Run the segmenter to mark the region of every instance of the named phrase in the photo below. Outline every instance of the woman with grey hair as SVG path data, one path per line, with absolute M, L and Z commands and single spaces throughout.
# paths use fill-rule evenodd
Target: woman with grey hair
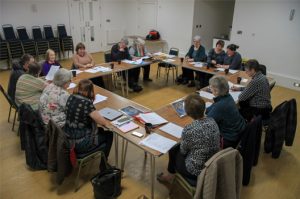
M 193 44 L 186 55 L 186 60 L 189 62 L 205 62 L 207 58 L 206 54 L 205 49 L 201 44 L 201 38 L 199 35 L 195 35 L 193 39 Z M 185 68 L 182 68 L 182 76 L 183 80 L 182 84 L 186 84 L 189 83 L 188 86 L 189 87 L 194 87 L 195 85 L 194 78 L 194 74 L 193 70 Z
M 65 111 L 66 107 L 66 103 L 70 95 L 66 89 L 68 88 L 72 78 L 72 73 L 69 71 L 65 69 L 61 68 L 55 73 L 54 77 L 53 82 L 46 87 L 43 92 L 40 98 L 39 110 L 43 120 L 44 124 L 47 125 L 51 118 L 58 126 L 63 127 L 65 123 L 66 118 Z
M 236 148 L 237 145 L 240 139 L 240 136 L 246 125 L 244 118 L 240 115 L 239 111 L 232 97 L 229 93 L 229 88 L 228 81 L 222 76 L 213 76 L 209 81 L 211 91 L 215 97 L 214 102 L 208 109 L 207 107 L 206 113 L 208 117 L 212 117 L 218 124 L 223 141 L 223 148 L 231 147 Z

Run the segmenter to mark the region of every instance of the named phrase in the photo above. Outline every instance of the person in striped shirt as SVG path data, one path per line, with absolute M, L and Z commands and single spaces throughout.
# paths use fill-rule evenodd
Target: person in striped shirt
M 41 71 L 41 67 L 39 64 L 35 63 L 30 63 L 28 73 L 24 74 L 18 79 L 16 87 L 16 92 L 15 97 L 17 105 L 21 105 L 23 103 L 29 104 L 32 108 L 34 110 L 38 110 L 39 105 L 40 97 L 44 89 L 47 85 L 46 81 L 43 80 L 39 78 L 39 75 Z

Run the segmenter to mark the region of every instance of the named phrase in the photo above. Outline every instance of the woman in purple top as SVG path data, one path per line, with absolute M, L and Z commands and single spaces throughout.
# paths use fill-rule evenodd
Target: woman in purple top
M 61 66 L 59 62 L 55 60 L 55 53 L 52 49 L 48 49 L 46 52 L 46 56 L 45 54 L 46 59 L 44 63 L 43 62 L 42 67 L 41 76 L 46 76 L 50 70 L 51 66 L 54 65 L 62 67 Z

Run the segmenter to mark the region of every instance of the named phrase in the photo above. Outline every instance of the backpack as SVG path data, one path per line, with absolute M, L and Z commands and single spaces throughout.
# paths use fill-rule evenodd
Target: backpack
M 160 39 L 160 35 L 158 31 L 154 30 L 151 30 L 147 36 L 146 35 L 146 40 L 156 40 Z

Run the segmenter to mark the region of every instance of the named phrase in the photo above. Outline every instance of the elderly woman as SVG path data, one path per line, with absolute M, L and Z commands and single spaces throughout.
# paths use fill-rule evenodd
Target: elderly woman
M 53 82 L 46 87 L 43 92 L 40 98 L 39 110 L 43 121 L 46 126 L 50 120 L 51 118 L 58 126 L 63 127 L 65 123 L 66 119 L 65 110 L 66 112 L 66 103 L 70 95 L 66 89 L 67 89 L 71 81 L 72 77 L 72 76 L 71 72 L 65 69 L 61 68 L 55 73 L 54 77 Z
M 222 76 L 213 76 L 209 82 L 211 91 L 215 97 L 214 102 L 206 111 L 207 116 L 213 118 L 217 123 L 219 127 L 221 135 L 223 139 L 223 148 L 231 147 L 236 148 L 237 145 L 240 139 L 240 136 L 246 125 L 244 118 L 240 115 L 239 111 L 232 97 L 229 93 L 229 88 L 228 81 Z
M 240 47 L 234 44 L 231 44 L 227 46 L 227 52 L 225 56 L 224 57 L 223 64 L 217 64 L 217 67 L 221 68 L 228 69 L 240 70 L 241 68 L 242 59 L 240 54 L 236 51 L 236 50 Z
M 55 53 L 52 49 L 48 49 L 46 52 L 46 56 L 45 54 L 46 59 L 44 63 L 42 65 L 42 70 L 41 74 L 42 76 L 46 76 L 50 70 L 50 69 L 52 65 L 61 66 L 59 62 L 57 61 L 56 61 L 55 57 Z
M 244 88 L 233 87 L 232 90 L 238 91 L 242 91 L 239 97 L 240 112 L 246 119 L 250 121 L 254 115 L 261 115 L 263 120 L 269 119 L 272 110 L 270 90 L 269 84 L 268 80 L 265 75 L 263 75 L 259 68 L 260 66 L 257 60 L 252 59 L 247 61 L 245 65 L 245 70 L 248 76 L 252 78 L 248 85 Z
M 205 111 L 205 102 L 199 95 L 195 94 L 190 94 L 185 100 L 185 110 L 187 114 L 194 120 L 192 123 L 185 126 L 182 133 L 181 143 L 172 148 L 169 152 L 168 175 L 162 173 L 157 176 L 158 181 L 162 182 L 171 183 L 174 177 L 174 173 L 178 172 L 194 186 L 196 185 L 197 177 L 200 173 L 203 168 L 206 161 L 219 151 L 220 139 L 219 130 L 218 126 L 215 121 L 211 118 L 205 117 L 204 113 Z
M 23 74 L 18 80 L 16 85 L 16 89 L 15 98 L 17 104 L 20 105 L 23 103 L 29 104 L 33 110 L 38 110 L 40 97 L 44 89 L 47 85 L 47 83 L 43 80 L 39 78 L 39 75 L 41 71 L 41 66 L 35 62 L 28 65 L 28 72 L 27 74 Z
M 143 39 L 139 38 L 138 38 L 134 40 L 133 44 L 134 45 L 129 48 L 129 54 L 134 58 L 138 58 L 146 56 L 151 56 L 151 53 L 148 53 L 147 48 L 145 46 L 145 41 Z M 153 81 L 149 78 L 150 72 L 150 64 L 148 65 L 143 66 L 144 71 L 143 74 L 143 80 L 146 81 L 150 82 Z
M 99 146 L 101 150 L 105 153 L 106 159 L 109 155 L 113 138 L 112 132 L 108 131 L 104 131 L 103 127 L 109 128 L 110 123 L 104 119 L 96 109 L 93 104 L 95 97 L 94 91 L 94 87 L 91 81 L 86 79 L 82 79 L 74 90 L 72 95 L 68 98 L 66 106 L 66 122 L 64 128 L 64 130 L 68 137 L 71 142 L 75 144 L 75 150 L 78 154 L 87 152 Z M 97 128 L 98 123 L 101 127 Z
M 193 44 L 186 55 L 186 60 L 189 62 L 205 62 L 207 58 L 206 54 L 205 49 L 201 44 L 201 37 L 198 35 L 193 38 Z M 188 87 L 193 87 L 195 86 L 194 77 L 194 71 L 186 68 L 182 68 L 182 72 L 183 72 L 182 76 L 183 80 L 182 84 L 188 84 Z
M 76 46 L 75 50 L 76 52 L 73 57 L 73 68 L 77 68 L 75 69 L 82 68 L 90 68 L 94 66 L 95 65 L 92 55 L 86 52 L 86 50 L 85 45 L 82 43 L 78 43 Z

